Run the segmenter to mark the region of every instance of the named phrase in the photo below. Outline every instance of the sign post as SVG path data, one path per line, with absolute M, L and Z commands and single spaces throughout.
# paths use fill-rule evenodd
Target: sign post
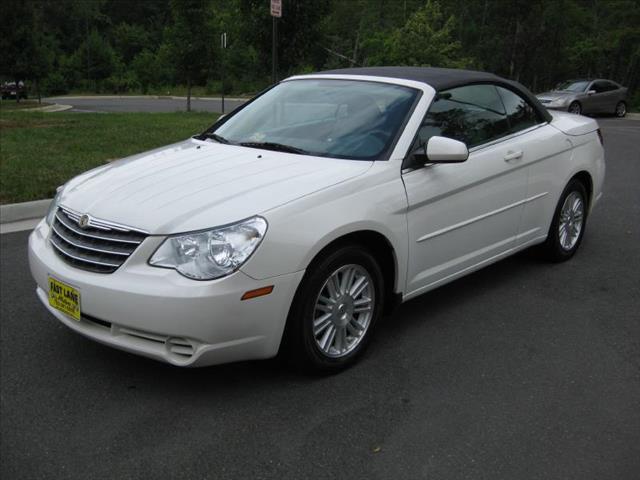
M 220 34 L 221 46 L 221 60 L 220 64 L 221 74 L 221 106 L 222 114 L 226 113 L 225 112 L 224 83 L 224 53 L 227 46 L 227 32 Z
M 271 12 L 273 29 L 272 36 L 272 81 L 274 84 L 278 82 L 277 63 L 277 19 L 282 17 L 282 0 L 271 0 Z

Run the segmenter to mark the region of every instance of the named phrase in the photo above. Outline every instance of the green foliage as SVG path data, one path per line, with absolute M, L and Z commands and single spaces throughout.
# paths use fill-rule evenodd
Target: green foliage
M 59 95 L 68 93 L 67 83 L 63 77 L 62 73 L 53 71 L 47 76 L 42 83 L 42 90 L 44 94 L 49 95 Z
M 47 198 L 54 196 L 56 187 L 64 183 L 71 177 L 112 160 L 141 152 L 187 138 L 202 131 L 216 120 L 217 115 L 208 113 L 128 113 L 94 114 L 23 112 L 6 111 L 3 105 L 0 115 L 0 203 L 9 203 Z
M 150 86 L 155 85 L 160 76 L 159 62 L 157 56 L 148 50 L 144 50 L 134 58 L 131 64 L 131 71 L 137 79 L 142 89 L 142 92 L 146 94 L 148 91 Z
M 375 65 L 402 65 L 425 66 L 460 68 L 467 67 L 473 62 L 469 59 L 464 57 L 462 53 L 462 45 L 454 36 L 456 20 L 454 15 L 446 15 L 437 0 L 428 0 L 426 4 L 415 12 L 407 21 L 405 25 L 392 31 L 383 42 L 383 48 L 380 54 L 371 53 L 369 63 Z
M 132 25 L 122 22 L 114 28 L 112 33 L 114 46 L 116 50 L 120 55 L 125 63 L 131 62 L 135 56 L 143 50 L 151 47 L 150 35 L 142 25 Z
M 102 80 L 110 76 L 116 68 L 117 58 L 115 52 L 107 40 L 100 35 L 97 30 L 92 30 L 85 41 L 79 46 L 73 56 L 74 67 L 81 71 L 86 68 L 87 80 Z
M 166 29 L 165 36 L 170 59 L 175 67 L 175 71 L 177 78 L 190 84 L 195 81 L 200 81 L 205 77 L 212 55 L 212 46 L 213 38 L 208 23 L 210 12 L 205 1 L 200 0 L 170 0 L 173 23 Z
M 640 85 L 640 3 L 636 0 L 283 0 L 283 17 L 278 20 L 278 67 L 280 78 L 297 73 L 352 66 L 395 64 L 477 68 L 518 80 L 534 90 L 543 90 L 563 79 L 588 76 L 611 78 L 636 91 Z M 209 94 L 255 92 L 269 85 L 271 79 L 272 21 L 267 0 L 19 0 L 3 10 L 0 37 L 0 78 L 27 80 L 33 89 L 38 84 L 48 91 L 176 91 L 176 86 L 205 87 Z M 228 46 L 222 51 L 219 41 L 221 33 L 227 32 Z

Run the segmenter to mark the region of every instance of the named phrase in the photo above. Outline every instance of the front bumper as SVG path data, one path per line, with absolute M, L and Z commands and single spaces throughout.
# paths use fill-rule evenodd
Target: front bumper
M 541 102 L 541 103 L 545 108 L 553 110 L 568 111 L 569 107 L 570 104 L 563 104 L 547 103 Z
M 202 282 L 184 278 L 174 270 L 151 267 L 146 261 L 165 237 L 149 236 L 116 272 L 109 274 L 92 273 L 70 266 L 58 257 L 48 242 L 49 228 L 43 220 L 29 236 L 29 261 L 32 274 L 37 284 L 37 295 L 48 310 L 59 320 L 71 329 L 103 344 L 180 366 L 203 366 L 243 360 L 273 357 L 277 353 L 291 302 L 304 271 L 297 272 L 257 281 L 240 271 L 225 278 Z M 82 319 L 77 321 L 48 305 L 48 279 L 50 275 L 78 289 L 80 293 Z M 271 294 L 241 302 L 242 293 L 269 285 L 275 286 Z

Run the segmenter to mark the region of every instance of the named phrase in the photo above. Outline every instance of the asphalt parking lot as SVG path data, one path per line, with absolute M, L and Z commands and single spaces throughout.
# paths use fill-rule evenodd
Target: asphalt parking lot
M 26 261 L 27 231 L 1 235 L 1 318 L 0 325 L 1 477 L 7 479 L 96 478 L 300 479 L 304 478 L 407 479 L 638 479 L 640 474 L 640 121 L 601 119 L 608 161 L 605 196 L 590 218 L 581 251 L 568 263 L 551 265 L 527 251 L 409 302 L 381 325 L 367 355 L 356 367 L 331 378 L 309 378 L 291 372 L 274 361 L 252 362 L 186 371 L 103 347 L 62 327 L 37 301 Z

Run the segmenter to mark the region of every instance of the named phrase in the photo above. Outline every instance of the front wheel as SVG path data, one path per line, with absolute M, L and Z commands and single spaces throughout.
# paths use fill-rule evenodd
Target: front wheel
M 560 262 L 570 259 L 578 249 L 582 240 L 586 226 L 587 212 L 587 193 L 583 183 L 574 178 L 567 186 L 560 197 L 546 241 L 543 245 L 543 249 L 550 260 Z
M 625 102 L 621 101 L 616 105 L 615 114 L 616 116 L 621 118 L 626 116 L 626 106 Z
M 364 350 L 369 342 L 375 325 L 383 310 L 384 294 L 384 284 L 381 270 L 374 257 L 358 245 L 340 247 L 312 265 L 307 272 L 295 296 L 288 319 L 284 342 L 292 364 L 305 370 L 321 373 L 337 372 L 352 364 Z
M 575 101 L 570 104 L 570 105 L 567 112 L 575 114 L 580 115 L 582 111 L 582 108 L 580 103 L 576 101 Z

